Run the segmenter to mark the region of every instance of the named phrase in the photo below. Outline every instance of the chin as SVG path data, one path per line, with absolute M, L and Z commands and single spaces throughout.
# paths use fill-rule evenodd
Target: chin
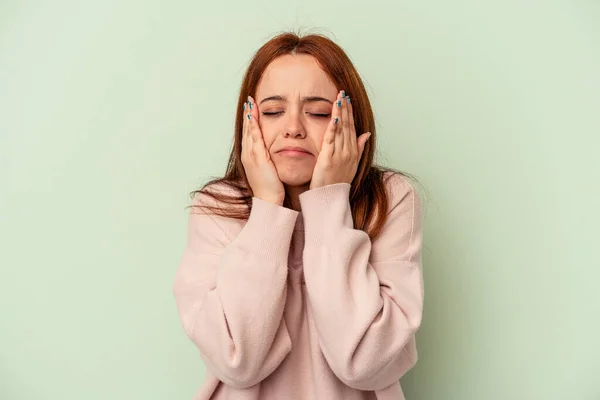
M 284 185 L 291 186 L 304 186 L 310 184 L 312 176 L 312 171 L 308 172 L 298 171 L 292 172 L 288 172 L 278 171 L 279 178 Z

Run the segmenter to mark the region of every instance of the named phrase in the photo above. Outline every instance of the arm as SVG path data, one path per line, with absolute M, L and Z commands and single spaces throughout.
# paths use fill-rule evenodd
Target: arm
M 390 181 L 390 209 L 386 223 L 379 237 L 372 243 L 364 231 L 354 229 L 349 200 L 350 185 L 346 183 L 335 184 L 304 192 L 300 198 L 305 228 L 304 269 L 306 285 L 318 332 L 322 351 L 333 372 L 347 385 L 360 390 L 381 390 L 397 380 L 416 363 L 416 349 L 414 335 L 421 323 L 423 296 L 421 265 L 421 252 L 422 236 L 420 203 L 417 194 L 404 178 L 394 175 Z
M 197 346 L 207 367 L 219 380 L 232 387 L 243 388 L 255 385 L 273 372 L 291 350 L 291 341 L 282 317 L 286 298 L 287 263 L 291 237 L 298 212 L 255 198 L 250 216 L 246 224 L 232 242 L 222 227 L 231 220 L 192 209 L 189 217 L 188 240 L 176 276 L 173 288 L 178 310 L 185 332 Z M 196 204 L 201 204 L 204 195 L 196 196 Z

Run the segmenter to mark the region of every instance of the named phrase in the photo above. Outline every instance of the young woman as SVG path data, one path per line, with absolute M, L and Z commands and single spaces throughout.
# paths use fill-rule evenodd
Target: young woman
M 367 399 L 404 400 L 399 380 L 416 362 L 415 334 L 421 323 L 423 296 L 421 261 L 422 231 L 421 204 L 417 193 L 405 175 L 373 165 L 375 145 L 375 124 L 369 100 L 360 76 L 343 50 L 329 39 L 315 34 L 302 37 L 289 33 L 275 37 L 260 48 L 250 64 L 241 86 L 235 128 L 235 140 L 226 175 L 196 192 L 189 220 L 188 240 L 173 288 L 184 330 L 199 349 L 209 375 L 196 399 L 293 399 L 340 400 Z

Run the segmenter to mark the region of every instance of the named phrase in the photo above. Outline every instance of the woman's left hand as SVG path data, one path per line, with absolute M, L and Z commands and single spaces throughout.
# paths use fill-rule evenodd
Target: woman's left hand
M 370 132 L 364 133 L 357 138 L 351 105 L 349 97 L 345 97 L 342 90 L 338 95 L 332 111 L 332 117 L 324 136 L 322 146 L 315 165 L 310 185 L 310 189 L 338 183 L 351 183 L 356 173 L 365 145 L 371 134 Z

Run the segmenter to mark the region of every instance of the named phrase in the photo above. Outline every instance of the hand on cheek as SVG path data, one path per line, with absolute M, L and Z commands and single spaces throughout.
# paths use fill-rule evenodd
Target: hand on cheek
M 318 156 L 310 184 L 310 189 L 338 183 L 351 183 L 356 173 L 365 145 L 371 134 L 370 132 L 364 133 L 357 138 L 350 99 L 341 91 L 338 95 L 333 107 L 331 120 L 328 125 L 323 140 L 321 150 Z
M 248 181 L 253 193 L 253 196 L 272 203 L 282 205 L 285 197 L 285 190 L 283 184 L 279 179 L 277 171 L 271 158 L 267 147 L 258 121 L 259 115 L 258 107 L 255 103 L 253 98 L 249 96 L 248 101 L 243 104 L 244 114 L 242 132 L 242 144 L 241 159 L 246 175 Z

